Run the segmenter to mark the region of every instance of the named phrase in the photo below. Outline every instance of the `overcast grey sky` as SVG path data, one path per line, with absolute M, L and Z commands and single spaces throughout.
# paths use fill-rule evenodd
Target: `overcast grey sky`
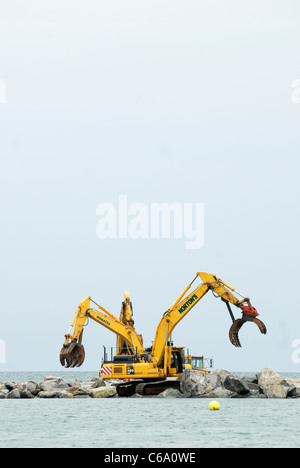
M 249 296 L 268 328 L 268 335 L 263 337 L 252 323 L 241 331 L 242 349 L 235 349 L 227 340 L 230 321 L 225 305 L 209 295 L 180 323 L 173 336 L 175 344 L 188 347 L 195 354 L 214 356 L 215 366 L 235 370 L 256 371 L 267 365 L 278 371 L 300 371 L 300 364 L 292 358 L 293 343 L 300 338 L 299 289 L 299 241 L 300 105 L 294 95 L 300 75 L 300 13 L 298 0 L 183 0 L 113 0 L 109 2 L 90 0 L 0 0 L 0 80 L 5 83 L 5 103 L 0 102 L 0 230 L 1 338 L 6 344 L 6 364 L 0 364 L 0 370 L 60 370 L 58 355 L 78 304 L 89 294 L 111 312 L 118 315 L 125 290 L 129 290 L 134 306 L 135 325 L 147 345 L 151 345 L 160 316 L 175 300 L 198 271 L 212 272 Z M 99 239 L 96 232 L 98 205 L 105 202 L 118 206 L 119 194 L 127 195 L 128 203 L 179 203 L 204 204 L 205 242 L 199 250 L 186 250 L 184 239 Z M 86 361 L 81 370 L 98 370 L 103 346 L 115 346 L 115 336 L 91 321 L 85 333 Z

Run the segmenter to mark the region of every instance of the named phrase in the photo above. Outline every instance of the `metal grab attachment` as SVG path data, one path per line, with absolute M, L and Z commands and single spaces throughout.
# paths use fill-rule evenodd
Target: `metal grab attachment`
M 241 345 L 238 334 L 242 326 L 247 322 L 253 322 L 257 325 L 259 329 L 262 334 L 267 334 L 267 329 L 265 325 L 262 321 L 257 318 L 259 314 L 255 308 L 250 305 L 246 306 L 241 306 L 242 312 L 242 319 L 235 319 L 229 303 L 227 301 L 223 301 L 225 302 L 233 322 L 233 323 L 229 331 L 229 338 L 231 343 L 236 347 L 241 347 Z
M 85 350 L 82 344 L 81 345 L 82 341 L 83 329 L 77 342 L 76 340 L 64 345 L 60 353 L 60 362 L 63 367 L 68 368 L 80 367 L 83 363 L 85 359 Z M 65 338 L 70 338 L 67 334 Z

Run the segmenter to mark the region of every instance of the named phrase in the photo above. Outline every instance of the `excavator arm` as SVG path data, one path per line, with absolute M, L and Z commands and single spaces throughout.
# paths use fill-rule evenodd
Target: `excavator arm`
M 167 344 L 174 329 L 178 324 L 202 298 L 206 295 L 208 291 L 212 291 L 215 297 L 220 297 L 227 307 L 233 322 L 229 332 L 229 337 L 232 344 L 237 347 L 241 347 L 238 335 L 239 331 L 245 322 L 254 322 L 259 328 L 262 334 L 267 334 L 266 326 L 257 318 L 258 314 L 255 308 L 251 304 L 250 299 L 242 296 L 232 287 L 227 284 L 219 278 L 210 274 L 201 272 L 197 274 L 193 281 L 187 287 L 173 305 L 164 314 L 157 328 L 154 343 L 152 349 L 152 357 L 160 364 L 164 355 Z M 236 320 L 231 309 L 230 304 L 240 308 L 242 312 L 242 318 Z M 203 281 L 190 293 L 189 291 L 194 283 L 199 278 Z M 235 292 L 243 298 L 240 300 L 232 293 Z
M 116 334 L 126 348 L 128 353 L 135 354 L 141 354 L 145 352 L 142 340 L 141 335 L 138 335 L 133 327 L 133 321 L 127 322 L 125 318 L 124 321 L 119 320 L 101 306 L 92 301 L 91 297 L 87 297 L 79 305 L 69 330 L 68 334 L 65 335 L 65 341 L 62 349 L 60 353 L 60 362 L 65 367 L 80 367 L 84 361 L 85 357 L 85 351 L 82 342 L 82 338 L 83 330 L 89 318 L 108 329 Z M 97 307 L 97 309 L 91 307 L 91 300 Z

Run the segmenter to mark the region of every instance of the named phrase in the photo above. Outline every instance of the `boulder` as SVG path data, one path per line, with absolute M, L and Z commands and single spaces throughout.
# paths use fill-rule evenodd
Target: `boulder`
M 235 375 L 231 374 L 229 374 L 225 377 L 224 384 L 224 388 L 229 391 L 237 394 L 241 396 L 249 395 L 250 391 L 250 390 L 248 386 L 245 381 L 244 381 Z
M 72 385 L 74 386 L 69 387 L 64 390 L 65 393 L 68 393 L 73 396 L 71 397 L 77 398 L 81 398 L 92 397 L 92 389 L 89 387 L 83 387 L 76 385 Z
M 36 382 L 32 381 L 25 381 L 20 384 L 22 391 L 28 391 L 34 396 L 41 391 L 40 387 L 39 386 Z
M 220 374 L 216 373 L 210 373 L 205 375 L 205 380 L 207 384 L 207 392 L 211 392 L 218 388 L 222 386 L 222 379 Z
M 74 398 L 89 398 L 93 396 L 91 390 L 79 387 L 77 389 L 72 392 Z
M 0 384 L 0 397 L 1 399 L 6 398 L 6 397 L 9 392 L 9 391 L 6 386 L 5 384 L 1 383 Z
M 264 395 L 260 390 L 250 390 L 250 392 L 247 396 L 247 398 L 264 399 L 268 398 Z
M 89 381 L 82 382 L 80 385 L 81 387 L 89 389 L 99 388 L 105 386 L 105 385 L 104 381 L 97 378 L 95 378 Z
M 221 386 L 222 381 L 221 376 L 216 373 L 212 373 L 204 374 L 196 370 L 191 369 L 187 369 L 182 375 L 180 386 L 180 390 L 185 396 L 196 397 L 202 397 L 211 392 L 217 388 Z
M 40 391 L 37 396 L 39 397 L 37 398 L 41 398 L 48 399 L 57 398 L 58 394 L 56 391 Z
M 192 369 L 188 369 L 183 372 L 181 379 L 180 388 L 181 392 L 187 396 L 194 397 L 203 395 L 208 392 L 206 392 L 206 387 L 207 387 L 204 374 L 198 371 Z
M 168 388 L 170 389 L 167 389 L 163 392 L 158 395 L 157 394 L 157 398 L 185 398 L 186 396 L 177 389 L 173 388 Z
M 77 385 L 72 385 L 74 386 L 68 387 L 69 388 L 65 389 L 65 392 L 72 394 L 73 394 L 74 397 L 74 393 L 78 391 L 81 388 Z
M 283 377 L 276 373 L 274 371 L 272 368 L 263 368 L 261 372 L 258 376 L 258 384 L 260 388 L 267 398 L 282 398 L 293 397 L 297 396 L 297 390 L 295 386 L 288 383 Z
M 114 397 L 117 393 L 116 387 L 112 385 L 110 386 L 106 386 L 104 387 L 102 386 L 98 388 L 93 389 L 91 393 L 93 398 L 105 398 Z
M 36 397 L 27 389 L 25 389 L 20 392 L 20 398 L 27 399 L 31 399 Z
M 17 383 L 12 381 L 8 381 L 4 383 L 4 384 L 6 388 L 9 392 L 13 390 L 17 385 Z
M 252 390 L 256 392 L 259 392 L 260 389 L 259 388 L 258 381 L 256 377 L 242 377 L 241 381 L 245 382 L 246 386 L 248 387 L 250 391 Z
M 62 391 L 68 388 L 68 384 L 64 382 L 62 378 L 49 376 L 50 377 L 45 377 L 44 381 L 39 384 L 40 390 L 45 392 L 52 391 Z
M 57 398 L 72 399 L 74 398 L 74 395 L 71 393 L 66 391 L 62 391 L 57 394 Z
M 206 398 L 216 399 L 217 398 L 236 398 L 238 395 L 235 393 L 228 390 L 223 387 L 217 387 L 216 389 L 210 392 L 203 396 Z
M 19 389 L 15 388 L 10 391 L 9 392 L 6 397 L 8 399 L 20 399 L 21 397 Z
M 298 379 L 286 378 L 287 383 L 295 388 L 295 393 L 297 397 L 300 397 L 300 379 Z
M 227 375 L 231 374 L 228 370 L 222 369 L 213 369 L 215 370 L 211 371 L 210 375 L 218 375 L 220 377 L 221 381 L 221 386 L 225 385 L 224 384 L 225 379 L 227 376 Z

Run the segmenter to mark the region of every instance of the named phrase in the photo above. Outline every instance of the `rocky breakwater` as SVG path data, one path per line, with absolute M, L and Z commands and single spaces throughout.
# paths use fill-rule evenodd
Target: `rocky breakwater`
M 184 372 L 180 380 L 180 391 L 176 389 L 168 389 L 156 397 L 161 398 L 263 398 L 300 398 L 300 379 L 285 379 L 270 368 L 264 368 L 261 372 L 251 377 L 240 377 L 226 370 L 217 369 L 205 375 L 197 371 L 189 369 Z M 106 398 L 117 397 L 116 385 L 120 382 L 116 380 L 104 381 L 96 378 L 86 381 L 77 379 L 73 382 L 65 382 L 61 377 L 49 376 L 42 382 L 27 381 L 18 383 L 10 381 L 0 382 L 0 399 L 26 399 L 41 398 L 45 399 L 60 398 Z M 132 397 L 144 398 L 137 394 Z
M 52 398 L 106 398 L 116 396 L 116 388 L 114 385 L 106 384 L 103 381 L 96 378 L 88 381 L 82 381 L 77 379 L 73 382 L 66 383 L 61 377 L 49 376 L 45 377 L 44 381 L 39 383 L 32 381 L 27 381 L 18 383 L 10 381 L 4 382 L 0 382 L 0 399 L 11 399 Z

